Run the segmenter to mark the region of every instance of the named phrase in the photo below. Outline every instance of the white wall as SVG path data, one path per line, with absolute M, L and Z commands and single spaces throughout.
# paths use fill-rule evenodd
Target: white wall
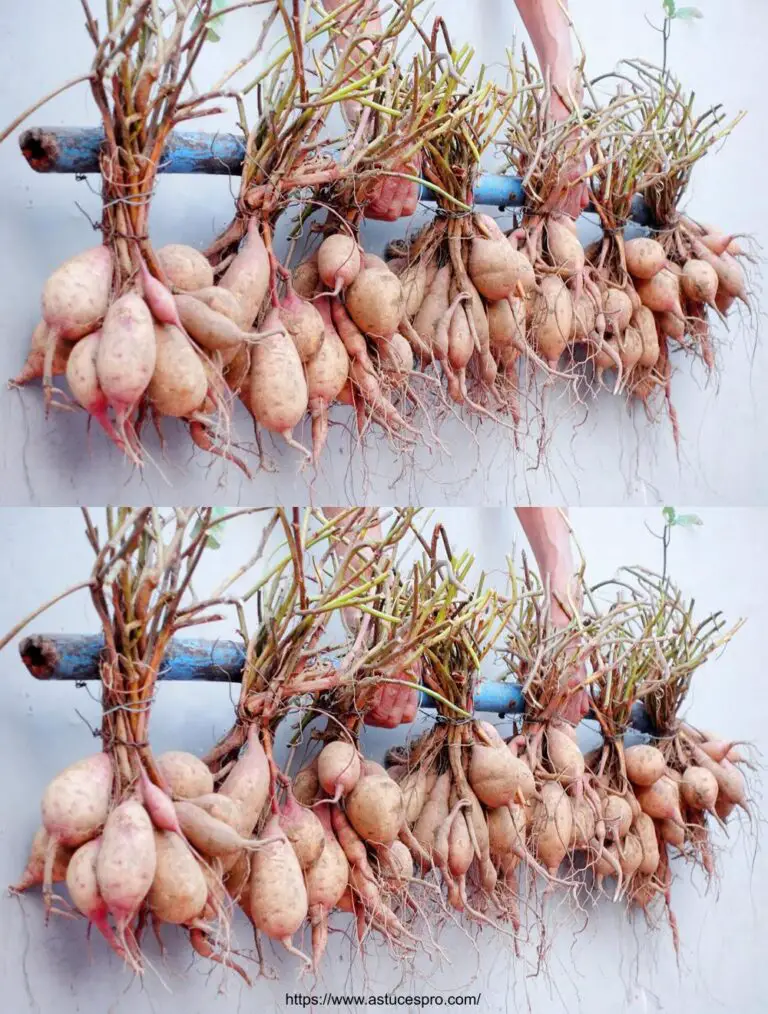
M 528 978 L 535 956 L 525 947 L 522 960 L 514 960 L 509 944 L 484 931 L 473 946 L 455 930 L 441 938 L 450 966 L 421 959 L 418 974 L 400 975 L 378 946 L 364 964 L 350 962 L 351 944 L 339 934 L 333 935 L 318 994 L 326 989 L 364 992 L 483 993 L 479 1010 L 503 1012 L 530 1003 L 532 1009 L 609 1014 L 619 1011 L 713 1014 L 728 1010 L 754 1014 L 766 1009 L 763 992 L 768 870 L 744 829 L 732 829 L 730 841 L 720 835 L 722 882 L 706 895 L 701 878 L 675 861 L 674 908 L 680 924 L 683 951 L 677 967 L 665 923 L 652 932 L 637 918 L 629 926 L 624 912 L 607 902 L 590 911 L 588 924 L 563 907 L 549 912 L 553 941 L 546 968 L 537 978 Z M 84 923 L 54 918 L 46 930 L 39 896 L 0 899 L 0 974 L 4 1011 L 43 1014 L 192 1014 L 269 1009 L 286 1010 L 284 993 L 312 990 L 311 981 L 298 981 L 295 960 L 270 955 L 282 975 L 278 982 L 259 980 L 251 991 L 200 961 L 191 964 L 186 940 L 166 930 L 167 956 L 163 962 L 150 942 L 147 950 L 170 991 L 149 971 L 142 985 L 132 981 L 98 938 L 86 945 Z M 722 609 L 728 618 L 749 617 L 747 624 L 724 655 L 697 674 L 689 711 L 691 720 L 767 750 L 768 702 L 764 686 L 765 629 L 768 623 L 764 579 L 768 565 L 767 512 L 700 508 L 704 528 L 674 533 L 669 566 L 687 594 L 695 594 L 700 611 Z M 57 770 L 93 749 L 93 740 L 76 710 L 93 725 L 98 724 L 98 704 L 74 685 L 35 683 L 20 663 L 13 643 L 2 656 L 3 696 L 0 723 L 1 818 L 0 823 L 0 884 L 12 883 L 23 869 L 43 787 Z M 0 635 L 45 599 L 86 576 L 92 560 L 77 510 L 0 511 L 4 548 L 0 569 Z M 659 547 L 645 526 L 660 530 L 658 510 L 575 509 L 571 515 L 595 581 L 609 576 L 622 564 L 638 562 L 654 568 L 659 562 Z M 150 734 L 155 751 L 181 747 L 201 754 L 232 722 L 228 687 L 186 684 L 160 687 Z M 498 569 L 519 531 L 508 511 L 480 512 L 454 509 L 441 512 L 455 543 L 475 549 L 479 568 Z M 197 583 L 201 592 L 239 565 L 258 539 L 258 521 L 250 518 L 231 524 L 221 550 L 210 554 Z M 85 592 L 62 602 L 32 626 L 34 631 L 87 632 L 98 629 Z M 368 754 L 379 759 L 396 735 L 379 731 L 367 735 Z M 248 951 L 252 943 L 246 923 L 237 921 L 238 942 Z M 232 624 L 222 624 L 205 636 L 230 635 Z
M 349 465 L 349 437 L 337 426 L 319 475 L 298 475 L 296 457 L 275 447 L 279 470 L 248 482 L 233 470 L 191 452 L 186 434 L 170 427 L 164 478 L 151 466 L 136 476 L 97 432 L 87 439 L 81 414 L 59 413 L 47 424 L 43 418 L 38 390 L 0 394 L 2 504 L 104 503 L 120 488 L 122 502 L 304 502 L 308 486 L 320 502 L 348 497 L 351 501 L 495 504 L 519 502 L 652 503 L 661 497 L 733 504 L 764 502 L 768 493 L 768 474 L 760 466 L 768 451 L 768 433 L 757 412 L 765 400 L 768 362 L 763 349 L 754 354 L 748 329 L 736 327 L 722 353 L 723 375 L 717 385 L 682 361 L 673 388 L 684 439 L 678 461 L 667 422 L 652 427 L 607 395 L 591 407 L 587 421 L 558 402 L 555 412 L 561 421 L 551 441 L 547 467 L 528 472 L 505 431 L 484 424 L 476 442 L 458 425 L 444 428 L 446 452 L 421 452 L 403 469 L 377 435 L 368 443 L 364 468 L 358 456 Z M 692 28 L 676 25 L 671 42 L 671 62 L 702 103 L 722 102 L 727 110 L 749 109 L 748 117 L 724 148 L 697 167 L 689 200 L 693 214 L 736 232 L 751 232 L 765 242 L 768 209 L 762 181 L 768 132 L 768 112 L 762 94 L 763 41 L 768 30 L 768 7 L 759 0 L 701 1 L 706 18 Z M 25 165 L 12 138 L 0 150 L 3 206 L 0 218 L 0 376 L 13 376 L 22 363 L 44 279 L 59 262 L 95 240 L 75 201 L 98 218 L 98 197 L 71 177 L 37 176 Z M 88 66 L 91 56 L 77 0 L 38 0 L 0 6 L 0 60 L 5 72 L 0 104 L 0 125 L 9 122 L 21 109 Z M 660 39 L 645 22 L 646 13 L 658 22 L 660 0 L 626 0 L 610 3 L 572 0 L 573 16 L 595 72 L 609 70 L 618 58 L 635 55 L 659 60 Z M 177 177 L 161 181 L 154 207 L 152 236 L 157 245 L 173 240 L 205 246 L 232 214 L 229 180 Z M 475 44 L 480 59 L 499 67 L 519 25 L 512 0 L 476 2 L 471 19 L 457 0 L 441 0 L 439 6 L 455 36 Z M 201 83 L 241 55 L 243 36 L 256 33 L 258 10 L 232 14 L 222 42 L 211 49 L 198 77 Z M 32 118 L 32 124 L 95 124 L 95 112 L 85 85 L 56 99 Z M 378 227 L 369 231 L 375 247 L 394 231 Z M 225 118 L 197 125 L 229 129 L 233 120 Z M 249 439 L 249 422 L 241 416 L 239 431 Z

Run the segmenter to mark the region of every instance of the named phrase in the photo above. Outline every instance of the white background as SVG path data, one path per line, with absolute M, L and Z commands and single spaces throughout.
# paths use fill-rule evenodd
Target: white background
M 530 472 L 512 449 L 508 433 L 484 424 L 476 441 L 457 425 L 444 430 L 447 453 L 418 453 L 415 463 L 397 461 L 379 436 L 368 442 L 364 467 L 357 454 L 350 465 L 350 439 L 336 426 L 319 474 L 299 474 L 297 457 L 276 446 L 277 473 L 260 473 L 253 482 L 191 450 L 187 435 L 167 425 L 168 446 L 162 476 L 150 465 L 143 476 L 134 475 L 99 432 L 87 439 L 82 413 L 60 413 L 45 423 L 38 390 L 0 393 L 0 504 L 104 503 L 120 492 L 121 502 L 305 502 L 308 486 L 318 501 L 504 504 L 517 502 L 652 503 L 660 498 L 735 505 L 766 502 L 768 434 L 758 411 L 766 399 L 767 356 L 762 349 L 754 355 L 751 334 L 737 327 L 722 354 L 723 371 L 719 387 L 683 361 L 673 384 L 684 439 L 678 460 L 667 421 L 651 426 L 608 395 L 592 406 L 586 421 L 560 401 L 553 408 L 561 421 L 550 446 L 547 465 Z M 702 103 L 722 102 L 728 112 L 747 109 L 750 113 L 724 148 L 697 166 L 688 207 L 700 219 L 765 240 L 767 215 L 764 176 L 768 114 L 763 94 L 764 40 L 768 31 L 768 6 L 761 0 L 700 0 L 706 17 L 693 27 L 674 26 L 669 61 Z M 0 148 L 0 176 L 3 198 L 0 221 L 0 378 L 15 375 L 22 363 L 45 277 L 64 259 L 96 241 L 76 202 L 98 219 L 99 198 L 89 190 L 97 180 L 77 184 L 71 176 L 35 176 L 22 159 L 13 138 Z M 0 98 L 0 124 L 4 124 L 47 91 L 86 70 L 92 56 L 77 0 L 33 0 L 0 5 L 0 64 L 5 72 Z M 660 61 L 660 39 L 644 18 L 659 22 L 661 0 L 571 0 L 572 13 L 594 73 L 609 71 L 620 58 L 638 55 Z M 179 176 L 161 181 L 153 208 L 152 233 L 156 245 L 181 240 L 203 248 L 230 219 L 233 207 L 229 180 Z M 439 7 L 456 40 L 468 40 L 501 77 L 505 50 L 521 27 L 512 0 L 440 1 Z M 221 43 L 211 48 L 197 75 L 201 86 L 242 55 L 246 38 L 256 36 L 259 11 L 242 11 L 230 17 Z M 88 88 L 81 84 L 33 116 L 30 124 L 72 125 L 97 123 Z M 402 227 L 371 229 L 371 245 L 380 250 L 387 235 L 402 234 Z M 231 129 L 233 119 L 198 122 L 201 128 Z M 243 412 L 237 429 L 246 441 L 252 430 Z
M 456 931 L 441 938 L 452 966 L 421 961 L 418 976 L 406 975 L 403 981 L 380 947 L 373 947 L 364 967 L 346 938 L 334 933 L 319 989 L 436 994 L 483 993 L 479 1011 L 542 1010 L 572 1014 L 613 1014 L 617 1011 L 681 1014 L 758 1013 L 763 1010 L 768 868 L 747 830 L 733 826 L 730 841 L 716 834 L 722 873 L 720 888 L 705 895 L 703 881 L 681 862 L 675 862 L 674 907 L 680 926 L 682 949 L 678 968 L 665 922 L 653 931 L 607 901 L 590 911 L 587 926 L 564 906 L 548 913 L 553 945 L 540 976 L 529 979 L 535 954 L 523 947 L 523 958 L 515 961 L 508 943 L 485 931 L 473 946 Z M 312 982 L 298 980 L 296 960 L 267 951 L 282 976 L 278 982 L 258 981 L 251 990 L 199 960 L 192 962 L 185 938 L 167 929 L 162 933 L 169 949 L 164 963 L 149 940 L 148 952 L 171 992 L 149 971 L 142 986 L 132 980 L 97 937 L 87 946 L 84 922 L 54 919 L 46 930 L 39 893 L 21 899 L 0 897 L 0 978 L 3 1010 L 39 1014 L 201 1014 L 296 1009 L 284 1006 L 285 992 L 311 991 Z M 765 511 L 700 509 L 704 527 L 674 533 L 669 568 L 703 615 L 720 608 L 730 621 L 745 615 L 749 621 L 723 655 L 698 673 L 687 714 L 692 721 L 730 738 L 751 740 L 765 752 L 768 702 L 765 692 L 765 630 L 768 625 L 764 576 L 768 567 Z M 4 691 L 0 719 L 0 800 L 0 884 L 15 882 L 24 866 L 29 844 L 39 819 L 38 802 L 45 785 L 58 770 L 94 749 L 94 741 L 76 709 L 93 725 L 98 725 L 98 704 L 73 684 L 35 683 L 18 660 L 15 642 L 0 657 Z M 92 560 L 77 510 L 5 510 L 0 512 L 5 547 L 0 566 L 0 636 L 44 600 L 87 576 Z M 621 564 L 660 566 L 659 545 L 647 529 L 660 530 L 658 509 L 575 509 L 571 517 L 595 582 L 611 576 Z M 226 685 L 161 685 L 152 719 L 151 740 L 157 753 L 172 747 L 202 753 L 231 725 L 233 714 Z M 474 549 L 478 568 L 498 569 L 520 533 L 511 511 L 441 511 L 455 546 Z M 251 517 L 229 526 L 221 550 L 209 554 L 196 584 L 202 594 L 254 552 L 260 521 Z M 33 632 L 92 632 L 98 628 L 86 592 L 62 602 L 32 625 Z M 381 731 L 367 734 L 367 753 L 379 760 L 396 734 Z M 252 940 L 246 922 L 238 915 L 238 942 L 248 951 Z M 232 623 L 204 630 L 205 636 L 232 636 Z M 335 926 L 346 928 L 345 916 Z

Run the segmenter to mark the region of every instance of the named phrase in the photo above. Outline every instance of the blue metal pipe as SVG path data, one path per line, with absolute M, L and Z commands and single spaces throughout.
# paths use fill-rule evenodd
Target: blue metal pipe
M 32 168 L 42 173 L 86 174 L 99 172 L 99 152 L 105 136 L 101 128 L 44 128 L 27 129 L 20 137 L 19 142 L 22 153 Z M 213 134 L 182 130 L 171 133 L 165 148 L 159 172 L 170 174 L 237 175 L 241 173 L 245 148 L 241 138 L 232 134 Z M 520 206 L 524 201 L 519 178 L 509 176 L 482 175 L 475 193 L 475 203 L 502 206 Z M 434 192 L 424 185 L 421 194 L 423 200 L 434 200 Z
M 34 677 L 41 680 L 86 681 L 99 679 L 99 659 L 104 643 L 102 635 L 88 635 L 44 634 L 26 638 L 19 645 L 21 659 Z M 173 640 L 165 657 L 159 678 L 166 681 L 241 682 L 244 654 L 240 643 L 227 640 L 214 641 L 197 638 L 179 638 Z M 484 682 L 480 686 L 475 702 L 476 710 L 500 713 L 521 713 L 524 707 L 519 688 L 511 683 Z M 435 708 L 434 700 L 424 692 L 421 702 L 422 707 Z
M 32 168 L 41 173 L 85 174 L 99 173 L 99 154 L 104 138 L 103 129 L 88 127 L 45 127 L 29 129 L 20 135 L 19 142 L 22 153 Z M 169 174 L 237 175 L 241 173 L 245 149 L 242 140 L 236 135 L 224 133 L 208 133 L 178 130 L 169 135 L 159 172 Z M 520 178 L 512 176 L 481 173 L 474 194 L 474 204 L 503 208 L 523 206 L 524 198 Z M 633 219 L 641 225 L 649 224 L 645 203 L 640 198 L 633 208 Z M 435 201 L 434 192 L 425 185 L 420 192 L 423 201 Z
M 26 637 L 19 645 L 20 657 L 32 676 L 41 680 L 86 681 L 99 680 L 99 661 L 104 643 L 102 635 L 43 634 Z M 244 656 L 243 650 L 239 642 L 185 637 L 173 639 L 168 649 L 158 678 L 167 681 L 241 682 Z M 524 704 L 519 685 L 497 681 L 481 681 L 477 688 L 474 701 L 475 712 L 495 713 L 500 716 L 523 713 Z M 645 710 L 638 703 L 633 711 L 632 724 L 638 731 L 647 733 L 651 730 Z M 421 707 L 435 709 L 434 699 L 422 692 Z

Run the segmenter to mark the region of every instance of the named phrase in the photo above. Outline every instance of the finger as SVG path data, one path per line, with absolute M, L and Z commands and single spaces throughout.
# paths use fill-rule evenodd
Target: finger
M 380 695 L 374 706 L 371 710 L 371 714 L 379 721 L 385 721 L 389 716 L 397 707 L 397 702 L 398 688 L 390 683 L 382 687 Z
M 407 195 L 402 208 L 402 215 L 407 216 L 412 216 L 417 210 L 419 198 L 419 187 L 415 184 L 409 184 Z
M 409 691 L 408 700 L 403 710 L 402 717 L 402 723 L 412 723 L 418 713 L 419 701 L 419 695 L 417 691 Z
M 375 195 L 369 205 L 375 217 L 380 218 L 386 218 L 392 204 L 396 198 L 398 181 L 396 177 L 386 177 L 381 183 Z
M 389 206 L 388 211 L 387 220 L 391 222 L 397 221 L 402 216 L 403 201 L 403 197 L 399 189 L 395 193 Z
M 394 729 L 398 723 L 393 721 L 389 715 L 382 717 L 377 717 L 374 713 L 370 713 L 365 716 L 364 723 L 368 726 L 377 728 Z

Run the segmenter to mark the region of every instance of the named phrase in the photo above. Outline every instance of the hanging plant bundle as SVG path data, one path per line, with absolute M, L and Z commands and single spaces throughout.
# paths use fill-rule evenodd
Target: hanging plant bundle
M 88 585 L 102 628 L 105 646 L 101 662 L 102 703 L 101 752 L 69 766 L 49 783 L 41 800 L 42 824 L 17 891 L 41 882 L 47 911 L 53 911 L 52 881 L 65 880 L 73 908 L 95 926 L 137 975 L 143 973 L 142 937 L 150 921 L 157 932 L 163 923 L 184 927 L 196 953 L 229 966 L 250 981 L 244 970 L 232 958 L 231 915 L 223 880 L 231 856 L 251 854 L 262 847 L 236 798 L 214 791 L 214 777 L 201 759 L 180 750 L 154 756 L 149 741 L 149 719 L 159 672 L 173 636 L 181 629 L 218 618 L 212 611 L 221 600 L 189 599 L 188 590 L 214 527 L 224 522 L 211 509 L 177 509 L 164 519 L 152 509 L 107 508 L 106 532 L 103 537 L 86 512 L 86 534 L 97 558 Z
M 315 206 L 328 209 L 321 244 L 294 269 L 293 285 L 315 304 L 324 320 L 326 339 L 348 365 L 344 383 L 330 391 L 323 387 L 327 373 L 319 367 L 328 357 L 324 346 L 318 360 L 308 362 L 307 372 L 310 395 L 316 390 L 314 405 L 310 404 L 313 426 L 313 457 L 317 461 L 327 434 L 327 409 L 334 399 L 354 407 L 361 439 L 372 420 L 378 424 L 403 447 L 413 443 L 419 432 L 405 417 L 418 398 L 413 390 L 414 368 L 413 330 L 408 319 L 409 306 L 422 297 L 424 279 L 363 249 L 359 231 L 367 209 L 380 195 L 382 174 L 393 178 L 405 176 L 416 182 L 422 147 L 446 128 L 451 116 L 445 112 L 444 96 L 451 85 L 451 69 L 443 69 L 435 59 L 435 33 L 420 53 L 402 68 L 389 48 L 366 56 L 365 64 L 371 83 L 359 95 L 357 117 L 339 161 L 340 171 L 318 190 Z
M 330 296 L 319 298 L 328 279 L 330 293 L 353 281 L 363 264 L 356 243 L 342 232 L 334 235 L 318 254 L 290 272 L 275 256 L 272 239 L 279 217 L 292 207 L 299 207 L 299 222 L 326 203 L 322 195 L 337 182 L 354 176 L 362 150 L 369 151 L 365 128 L 373 101 L 381 96 L 383 78 L 390 74 L 396 41 L 415 5 L 412 1 L 404 6 L 368 47 L 365 21 L 342 33 L 338 17 L 330 16 L 314 27 L 283 14 L 290 46 L 284 61 L 261 86 L 260 117 L 248 134 L 236 219 L 207 251 L 221 276 L 220 285 L 249 290 L 251 316 L 269 336 L 239 357 L 228 372 L 228 381 L 246 405 L 257 425 L 280 436 L 309 456 L 291 433 L 308 412 L 312 420 L 313 460 L 318 463 L 327 435 L 329 406 L 340 400 L 350 402 L 349 386 L 358 369 L 336 328 Z M 339 141 L 323 132 L 332 109 L 351 103 L 361 104 L 363 111 L 359 125 L 340 151 Z M 403 139 L 395 132 L 400 105 L 384 110 L 393 150 L 402 147 Z M 314 46 L 315 82 L 305 71 L 306 56 Z M 381 411 L 394 419 L 398 413 L 386 408 L 381 395 Z M 401 97 L 410 97 L 400 82 Z
M 522 85 L 505 134 L 504 151 L 508 164 L 521 178 L 525 203 L 519 224 L 508 238 L 532 266 L 531 287 L 525 304 L 528 345 L 548 374 L 575 382 L 577 375 L 572 365 L 565 373 L 557 373 L 564 356 L 594 364 L 600 378 L 605 369 L 615 368 L 621 376 L 622 364 L 619 335 L 624 335 L 632 309 L 609 270 L 596 269 L 589 263 L 572 218 L 561 210 L 575 187 L 585 186 L 605 173 L 616 188 L 615 173 L 622 174 L 621 164 L 634 129 L 632 118 L 634 100 L 619 95 L 606 104 L 595 104 L 593 109 L 581 108 L 579 95 L 568 97 L 574 109 L 566 119 L 554 119 L 551 112 L 552 91 L 544 85 L 523 51 Z M 601 220 L 607 231 L 613 227 L 609 221 Z
M 400 785 L 404 806 L 399 841 L 408 847 L 416 870 L 440 891 L 429 905 L 442 918 L 452 911 L 462 913 L 475 924 L 501 927 L 500 921 L 510 919 L 517 924 L 516 900 L 499 874 L 507 869 L 497 853 L 498 835 L 494 838 L 492 827 L 496 811 L 526 792 L 524 765 L 516 761 L 492 725 L 472 717 L 474 688 L 484 659 L 494 650 L 498 634 L 510 618 L 511 603 L 484 587 L 483 577 L 470 591 L 464 586 L 473 562 L 470 554 L 453 555 L 443 527 L 435 527 L 424 572 L 434 582 L 442 544 L 456 579 L 439 613 L 445 632 L 426 647 L 421 660 L 421 679 L 426 692 L 433 697 L 438 716 L 434 728 L 402 749 L 389 752 L 389 773 Z
M 639 62 L 627 61 L 627 67 L 656 110 L 651 125 L 656 135 L 655 156 L 647 170 L 653 183 L 643 190 L 653 224 L 651 238 L 633 241 L 639 256 L 630 258 L 628 265 L 643 304 L 654 312 L 660 336 L 673 347 L 681 347 L 700 357 L 711 372 L 715 366 L 714 347 L 709 323 L 712 312 L 723 321 L 737 298 L 750 308 L 746 277 L 738 259 L 748 256 L 734 236 L 723 234 L 717 227 L 700 225 L 681 211 L 695 165 L 733 130 L 743 114 L 728 123 L 720 105 L 700 112 L 694 108 L 694 94 L 687 95 L 676 78 Z M 652 264 L 642 254 L 656 242 L 662 248 L 664 261 L 654 246 Z
M 53 402 L 52 374 L 63 371 L 72 397 L 106 432 L 135 465 L 143 464 L 146 454 L 141 442 L 141 429 L 150 416 L 158 423 L 163 416 L 184 419 L 195 444 L 236 461 L 227 450 L 230 439 L 230 406 L 223 371 L 234 343 L 244 341 L 242 313 L 233 301 L 226 306 L 224 331 L 211 331 L 196 325 L 210 316 L 209 304 L 221 302 L 207 261 L 196 249 L 175 244 L 154 251 L 149 235 L 149 212 L 157 174 L 169 132 L 186 120 L 222 111 L 212 101 L 228 93 L 217 87 L 208 94 L 192 88 L 191 76 L 214 16 L 213 0 L 184 0 L 165 12 L 149 1 L 132 4 L 122 0 L 108 10 L 103 31 L 85 3 L 87 30 L 97 50 L 89 78 L 106 137 L 100 155 L 103 208 L 101 226 L 103 244 L 72 257 L 49 277 L 42 294 L 42 322 L 34 334 L 30 357 L 16 382 L 42 375 L 47 405 Z
M 450 403 L 466 405 L 469 411 L 499 419 L 494 410 L 509 412 L 515 420 L 518 416 L 514 360 L 518 352 L 504 349 L 492 327 L 496 302 L 515 292 L 527 275 L 493 218 L 473 211 L 473 193 L 483 155 L 512 106 L 512 97 L 485 81 L 482 69 L 475 87 L 468 91 L 464 82 L 473 54 L 467 46 L 455 51 L 446 37 L 456 75 L 449 76 L 441 108 L 443 125 L 434 137 L 425 141 L 422 157 L 422 174 L 435 196 L 437 211 L 434 221 L 408 240 L 391 244 L 392 264 L 405 282 L 406 312 L 401 327 L 422 367 L 436 366 L 445 383 L 446 407 L 451 412 Z
M 646 403 L 658 386 L 664 388 L 669 365 L 668 350 L 664 336 L 659 334 L 652 311 L 643 304 L 630 270 L 651 276 L 664 262 L 664 251 L 656 241 L 643 237 L 626 239 L 624 233 L 638 198 L 652 190 L 656 180 L 653 172 L 659 144 L 666 144 L 665 135 L 660 139 L 653 128 L 656 110 L 647 95 L 639 90 L 624 94 L 624 82 L 621 78 L 616 96 L 612 101 L 619 129 L 599 132 L 592 137 L 590 192 L 592 203 L 603 231 L 603 237 L 585 250 L 590 281 L 585 298 L 593 303 L 580 304 L 576 312 L 576 330 L 591 340 L 583 324 L 591 325 L 593 320 L 598 337 L 605 340 L 595 344 L 590 350 L 598 384 L 602 385 L 604 371 L 617 370 L 615 391 L 626 390 Z M 596 106 L 594 81 L 588 88 Z

